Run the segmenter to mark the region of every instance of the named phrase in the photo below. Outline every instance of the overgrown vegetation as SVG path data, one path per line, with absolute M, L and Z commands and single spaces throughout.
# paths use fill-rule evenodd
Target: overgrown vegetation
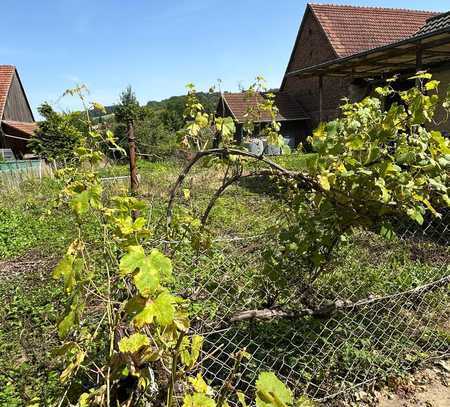
M 419 77 L 430 93 L 426 96 L 417 88 L 399 94 L 404 103 L 382 112 L 380 99 L 395 92 L 390 86 L 376 90 L 379 96 L 343 108 L 344 118 L 320 127 L 311 138 L 311 151 L 272 161 L 233 148 L 234 122 L 209 115 L 191 89 L 185 114 L 187 123 L 181 134 L 184 146 L 199 150 L 184 171 L 177 163 L 140 163 L 142 201 L 126 196 L 126 187 L 102 182 L 101 176 L 126 174 L 126 166 L 97 169 L 106 145 L 118 148 L 110 134 L 93 128 L 74 157 L 83 164 L 65 168 L 45 191 L 45 204 L 29 192 L 18 193 L 15 204 L 24 208 L 25 216 L 16 211 L 7 230 L 38 230 L 40 224 L 57 224 L 61 218 L 68 224 L 60 225 L 58 242 L 47 239 L 46 254 L 62 253 L 60 242 L 72 242 L 53 274 L 63 281 L 63 288 L 38 273 L 0 281 L 1 298 L 12 304 L 10 311 L 0 314 L 1 384 L 0 401 L 6 405 L 57 403 L 60 398 L 82 405 L 137 405 L 146 401 L 171 405 L 176 397 L 187 406 L 225 406 L 228 399 L 244 404 L 252 401 L 247 384 L 256 383 L 257 406 L 291 406 L 294 396 L 273 374 L 266 373 L 255 379 L 262 361 L 288 379 L 296 393 L 324 394 L 335 385 L 333 378 L 350 383 L 368 376 L 399 372 L 427 357 L 431 337 L 436 351 L 448 349 L 450 336 L 442 321 L 448 320 L 449 308 L 439 300 L 439 291 L 426 292 L 418 305 L 412 301 L 394 303 L 391 313 L 382 314 L 376 304 L 353 315 L 339 312 L 341 298 L 349 303 L 388 296 L 448 275 L 448 248 L 444 250 L 438 241 L 399 240 L 400 229 L 393 220 L 406 218 L 418 225 L 433 216 L 439 218 L 442 205 L 447 205 L 448 140 L 428 127 L 437 104 L 432 91 L 438 86 L 426 74 Z M 3 256 L 12 257 L 16 246 L 23 250 L 40 245 L 41 238 L 22 243 L 20 232 L 7 241 Z M 281 142 L 275 119 L 264 131 L 274 144 Z M 216 129 L 224 148 L 209 151 L 211 128 Z M 39 343 L 34 359 L 25 352 L 27 344 L 38 342 L 44 336 L 47 344 Z M 27 290 L 32 278 L 42 279 L 31 302 Z M 226 333 L 201 336 L 202 327 L 226 329 Z M 276 115 L 270 96 L 262 108 Z M 49 354 L 57 342 L 57 359 Z M 58 322 L 59 336 L 49 328 Z M 420 304 L 423 315 L 414 313 Z M 59 205 L 47 203 L 51 196 Z M 246 352 L 238 347 L 248 342 Z M 309 405 L 305 397 L 298 404 Z M 245 127 L 252 132 L 251 120 Z M 204 166 L 191 165 L 203 160 Z M 168 222 L 165 212 L 169 200 Z

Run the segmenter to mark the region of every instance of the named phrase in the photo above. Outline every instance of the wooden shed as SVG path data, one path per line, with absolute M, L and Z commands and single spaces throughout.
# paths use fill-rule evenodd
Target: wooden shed
M 450 12 L 442 13 L 409 10 L 327 5 L 308 5 L 307 12 L 308 18 L 315 19 L 333 52 L 326 58 L 316 60 L 314 64 L 306 63 L 295 47 L 282 84 L 281 89 L 289 94 L 304 105 L 316 124 L 321 121 L 335 118 L 340 113 L 338 108 L 343 97 L 358 100 L 367 94 L 372 86 L 380 84 L 397 73 L 400 77 L 401 86 L 406 87 L 414 85 L 406 79 L 419 70 L 428 70 L 441 82 L 441 87 L 445 90 L 450 83 Z M 296 47 L 305 47 L 304 28 L 300 30 Z M 441 130 L 450 132 L 450 122 L 441 122 Z
M 28 152 L 27 144 L 37 128 L 30 105 L 16 68 L 10 65 L 0 65 L 0 147 L 4 149 L 11 149 L 17 158 L 21 158 Z
M 279 102 L 280 120 L 285 131 L 295 138 L 297 143 L 322 121 L 332 120 L 339 115 L 343 97 L 357 102 L 370 92 L 371 87 L 398 73 L 403 79 L 402 86 L 412 85 L 405 79 L 418 70 L 427 69 L 441 82 L 444 89 L 450 84 L 450 13 L 389 8 L 352 6 L 325 4 L 308 4 L 305 11 L 278 94 L 293 108 L 286 116 L 282 113 L 284 102 Z M 252 107 L 254 100 L 246 100 L 242 94 L 225 94 L 221 102 L 224 108 L 219 105 L 220 114 L 233 116 L 238 123 L 242 123 L 242 113 Z M 444 121 L 441 125 L 442 130 L 450 132 L 450 122 Z

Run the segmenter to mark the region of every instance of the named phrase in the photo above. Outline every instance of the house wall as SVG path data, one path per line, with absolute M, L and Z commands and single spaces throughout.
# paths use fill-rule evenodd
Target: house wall
M 3 120 L 19 121 L 24 122 L 34 122 L 32 113 L 28 104 L 17 74 L 14 74 L 10 89 L 7 98 L 3 115 Z
M 327 38 L 325 33 L 317 20 L 311 11 L 307 9 L 287 71 L 288 72 L 317 64 L 338 58 Z M 282 90 L 286 91 L 301 104 L 310 115 L 313 120 L 313 126 L 317 125 L 319 120 L 319 78 L 300 79 L 293 77 L 285 79 L 282 86 Z M 323 88 L 322 111 L 324 120 L 329 120 L 335 118 L 338 114 L 342 98 L 348 94 L 348 89 L 351 80 L 348 78 L 343 78 L 323 77 Z

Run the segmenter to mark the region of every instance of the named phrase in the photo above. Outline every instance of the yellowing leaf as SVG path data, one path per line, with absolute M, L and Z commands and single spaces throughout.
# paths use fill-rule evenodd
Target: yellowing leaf
M 140 333 L 136 333 L 130 336 L 122 338 L 119 342 L 119 348 L 120 352 L 125 353 L 136 353 L 141 349 L 150 345 L 150 341 L 147 336 Z
M 128 249 L 128 253 L 121 258 L 119 266 L 120 271 L 122 276 L 132 273 L 140 267 L 145 257 L 144 249 L 140 246 L 130 246 Z
M 174 322 L 175 314 L 175 309 L 174 304 L 178 302 L 178 298 L 173 296 L 167 292 L 161 292 L 155 300 L 146 305 L 144 309 L 136 315 L 133 319 L 134 322 L 137 327 L 141 327 L 147 324 L 155 323 L 163 327 L 170 325 Z
M 160 274 L 161 278 L 167 279 L 171 279 L 173 269 L 171 260 L 166 256 L 162 253 L 156 249 L 153 249 L 149 256 L 149 260 L 153 267 L 157 269 Z
M 242 392 L 238 391 L 236 394 L 239 402 L 240 403 L 242 407 L 247 407 L 247 402 L 246 404 L 245 396 Z
M 162 326 L 166 326 L 172 324 L 174 320 L 175 314 L 175 308 L 173 304 L 177 302 L 177 298 L 166 292 L 162 292 L 157 298 L 154 302 L 153 305 L 155 312 L 156 320 L 158 324 Z
M 76 324 L 77 320 L 77 315 L 75 310 L 71 310 L 63 319 L 58 325 L 58 332 L 60 337 L 62 338 L 66 337 L 74 325 Z
M 429 91 L 432 90 L 437 89 L 439 85 L 440 82 L 436 80 L 429 80 L 425 85 L 425 89 Z
M 417 207 L 413 207 L 415 208 L 409 208 L 407 211 L 408 216 L 412 219 L 414 220 L 421 225 L 423 224 L 424 220 L 423 216 L 419 208 Z
M 151 324 L 153 323 L 155 316 L 155 310 L 152 303 L 149 305 L 145 306 L 141 311 L 134 316 L 133 321 L 136 327 L 140 328 L 146 325 Z
M 196 393 L 192 395 L 188 394 L 184 396 L 183 401 L 183 407 L 215 407 L 216 405 L 215 401 L 213 399 L 202 393 Z
M 189 337 L 185 336 L 183 340 L 181 352 L 180 351 L 182 361 L 188 368 L 192 368 L 198 360 L 203 344 L 204 338 L 198 335 L 194 335 L 190 342 Z
M 329 191 L 330 189 L 330 185 L 328 175 L 319 175 L 319 182 L 321 186 L 325 191 Z
M 256 403 L 256 407 L 285 407 L 293 404 L 293 396 L 291 391 L 278 379 L 274 373 L 270 372 L 262 372 L 259 376 L 256 385 L 257 392 Z
M 191 377 L 189 377 L 189 381 L 193 387 L 195 392 L 200 393 L 208 393 L 209 389 L 208 385 L 207 384 L 200 373 L 199 372 L 195 378 Z
M 184 198 L 187 202 L 189 200 L 191 195 L 190 194 L 190 190 L 187 188 L 185 188 L 182 190 Z
M 89 208 L 89 191 L 85 191 L 81 192 L 73 196 L 70 202 L 70 205 L 77 215 L 81 215 L 87 212 Z

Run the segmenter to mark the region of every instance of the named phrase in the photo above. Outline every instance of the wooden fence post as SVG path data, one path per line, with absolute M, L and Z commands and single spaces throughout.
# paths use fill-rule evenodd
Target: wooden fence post
M 137 172 L 136 157 L 136 147 L 133 121 L 129 121 L 127 127 L 127 131 L 129 151 L 129 157 L 130 179 L 130 191 L 133 196 L 137 194 L 139 183 Z M 139 216 L 139 211 L 133 210 L 131 215 L 133 220 L 136 220 Z
M 128 124 L 127 134 L 128 138 L 129 154 L 130 179 L 130 189 L 132 194 L 136 194 L 138 189 L 139 183 L 137 174 L 136 157 L 136 147 L 134 131 L 134 126 L 131 120 Z

